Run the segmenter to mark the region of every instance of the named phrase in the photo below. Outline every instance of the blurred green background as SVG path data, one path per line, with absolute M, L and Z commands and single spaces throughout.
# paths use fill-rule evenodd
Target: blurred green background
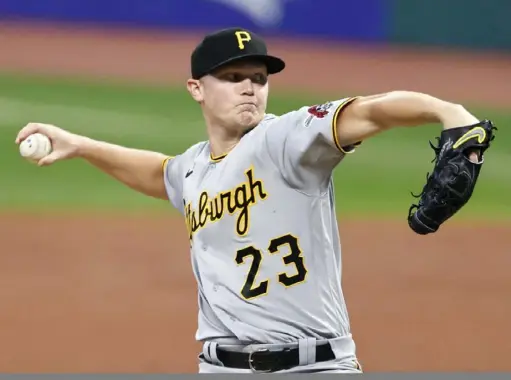
M 0 207 L 4 210 L 47 211 L 64 211 L 69 207 L 83 211 L 174 212 L 169 204 L 137 194 L 84 162 L 79 160 L 66 161 L 50 167 L 40 168 L 20 158 L 14 139 L 20 128 L 30 121 L 48 122 L 77 133 L 123 145 L 159 151 L 169 154 L 178 154 L 197 141 L 207 139 L 200 111 L 183 87 L 168 88 L 105 84 L 100 82 L 33 76 L 21 76 L 2 74 L 0 78 L 0 149 L 1 167 Z M 415 200 L 409 192 L 419 193 L 424 185 L 426 173 L 432 169 L 433 152 L 429 147 L 428 140 L 434 141 L 441 131 L 439 125 L 390 131 L 365 142 L 356 153 L 347 157 L 335 171 L 338 211 L 351 218 L 368 216 L 405 218 L 409 207 Z M 508 167 L 511 156 L 511 134 L 508 127 L 511 123 L 511 113 L 469 105 L 478 117 L 491 118 L 499 128 L 491 149 L 487 154 L 478 184 L 469 205 L 461 210 L 457 218 L 502 219 L 511 216 L 511 203 L 507 197 L 511 192 L 511 178 Z M 272 92 L 268 112 L 280 114 L 307 104 L 314 104 L 331 99 L 327 93 L 324 97 Z M 336 94 L 340 97 L 351 94 Z

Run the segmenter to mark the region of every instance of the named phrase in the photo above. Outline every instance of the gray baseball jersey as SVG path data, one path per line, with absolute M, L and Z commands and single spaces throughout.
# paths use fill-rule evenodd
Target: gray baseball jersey
M 203 341 L 230 338 L 243 343 L 286 343 L 305 338 L 329 339 L 350 334 L 350 325 L 341 286 L 341 250 L 335 211 L 332 172 L 348 151 L 338 144 L 334 120 L 337 115 L 353 98 L 346 98 L 318 106 L 301 108 L 280 116 L 268 114 L 258 126 L 243 136 L 240 142 L 226 156 L 214 158 L 211 154 L 208 142 L 199 142 L 182 154 L 168 159 L 164 164 L 165 183 L 170 202 L 184 215 L 190 241 L 192 265 L 198 286 L 199 317 L 196 338 Z

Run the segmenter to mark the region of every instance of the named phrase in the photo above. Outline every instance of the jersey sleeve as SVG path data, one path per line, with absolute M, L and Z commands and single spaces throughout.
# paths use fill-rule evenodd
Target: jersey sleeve
M 165 188 L 170 202 L 179 212 L 184 213 L 184 208 L 182 200 L 183 198 L 182 194 L 183 190 L 183 175 L 181 175 L 182 171 L 182 155 L 176 156 L 170 156 L 165 159 L 162 164 L 162 168 L 163 172 Z
M 307 106 L 280 116 L 266 129 L 265 140 L 268 153 L 271 159 L 275 164 L 286 181 L 292 186 L 305 192 L 312 193 L 322 192 L 326 190 L 333 170 L 346 154 L 353 153 L 358 143 L 351 146 L 341 146 L 337 136 L 336 122 L 337 116 L 357 98 L 351 97 L 326 103 L 321 105 Z

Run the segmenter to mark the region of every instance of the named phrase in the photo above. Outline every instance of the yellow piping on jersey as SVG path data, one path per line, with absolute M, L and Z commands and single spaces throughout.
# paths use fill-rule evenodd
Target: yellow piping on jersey
M 174 156 L 169 156 L 165 158 L 162 163 L 162 171 L 165 171 L 166 165 L 168 162 L 170 160 L 174 158 Z
M 356 142 L 358 143 L 353 144 L 353 149 L 347 150 L 344 148 L 348 148 L 346 147 L 343 148 L 339 142 L 338 138 L 337 127 L 336 123 L 339 115 L 342 110 L 348 105 L 352 103 L 353 101 L 357 99 L 357 97 L 350 97 L 340 104 L 335 111 L 332 121 L 332 129 L 333 139 L 336 146 L 342 153 L 346 154 L 353 153 L 355 149 L 354 148 L 361 144 L 361 142 Z
M 215 162 L 219 162 L 220 161 L 228 155 L 226 153 L 218 156 L 216 157 L 214 157 L 212 153 L 210 153 L 210 157 L 211 161 Z

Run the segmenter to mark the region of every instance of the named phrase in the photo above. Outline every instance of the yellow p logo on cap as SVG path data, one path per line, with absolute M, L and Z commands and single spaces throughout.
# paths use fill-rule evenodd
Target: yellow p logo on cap
M 245 48 L 244 42 L 247 42 L 251 40 L 251 37 L 249 33 L 245 31 L 237 31 L 235 33 L 238 43 L 239 49 L 242 50 Z

